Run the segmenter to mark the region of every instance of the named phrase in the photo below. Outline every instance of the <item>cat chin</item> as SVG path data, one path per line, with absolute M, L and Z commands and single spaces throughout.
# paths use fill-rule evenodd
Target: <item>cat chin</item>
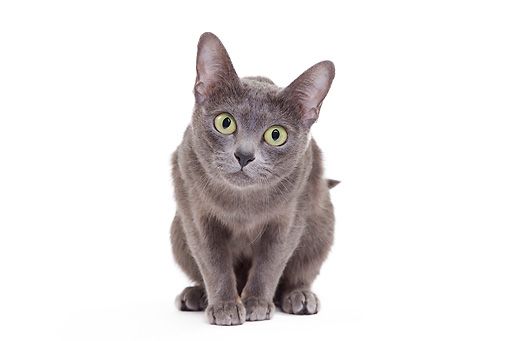
M 223 177 L 226 182 L 231 186 L 236 188 L 243 189 L 248 188 L 252 186 L 258 185 L 258 182 L 246 173 L 246 172 L 240 170 L 232 173 L 227 173 L 223 174 Z

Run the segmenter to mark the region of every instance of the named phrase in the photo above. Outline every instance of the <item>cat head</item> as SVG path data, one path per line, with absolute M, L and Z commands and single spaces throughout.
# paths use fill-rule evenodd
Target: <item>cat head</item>
M 322 103 L 332 83 L 335 72 L 333 62 L 323 61 L 311 67 L 285 88 L 280 88 L 267 78 L 261 77 L 239 78 L 221 41 L 213 33 L 204 33 L 199 40 L 196 66 L 197 74 L 194 89 L 195 105 L 191 127 L 195 149 L 202 164 L 209 176 L 236 187 L 246 187 L 259 185 L 271 185 L 287 176 L 297 168 L 308 146 L 310 126 L 317 120 Z

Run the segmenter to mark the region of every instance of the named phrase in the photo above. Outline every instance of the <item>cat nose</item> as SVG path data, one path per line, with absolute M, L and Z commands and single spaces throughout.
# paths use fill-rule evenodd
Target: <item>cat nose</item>
M 241 166 L 241 168 L 245 167 L 248 163 L 252 162 L 255 158 L 254 154 L 252 153 L 247 153 L 239 151 L 236 151 L 234 154 L 235 157 L 238 161 Z

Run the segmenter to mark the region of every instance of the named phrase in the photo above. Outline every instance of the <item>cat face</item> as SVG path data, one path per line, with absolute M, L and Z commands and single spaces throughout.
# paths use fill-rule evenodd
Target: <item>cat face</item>
M 194 146 L 203 167 L 212 178 L 236 187 L 245 187 L 259 185 L 270 185 L 283 179 L 296 169 L 298 162 L 302 159 L 308 144 L 310 127 L 317 118 L 322 101 L 326 95 L 334 76 L 334 68 L 332 62 L 324 62 L 317 64 L 305 72 L 286 88 L 280 88 L 264 77 L 238 78 L 225 49 L 217 37 L 206 32 L 199 41 L 197 60 L 197 79 L 195 85 L 195 107 L 192 123 Z
M 299 122 L 284 100 L 279 95 L 281 90 L 276 86 L 268 82 L 250 79 L 243 79 L 238 83 L 239 88 L 235 92 L 228 88 L 221 91 L 216 91 L 210 100 L 196 108 L 192 125 L 194 133 L 200 146 L 200 157 L 204 160 L 209 173 L 216 177 L 220 177 L 236 186 L 245 186 L 259 184 L 269 184 L 288 175 L 292 171 L 306 149 L 308 138 L 308 129 Z

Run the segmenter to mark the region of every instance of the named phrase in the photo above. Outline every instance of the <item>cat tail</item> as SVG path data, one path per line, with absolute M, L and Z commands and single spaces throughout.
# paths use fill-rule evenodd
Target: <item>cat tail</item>
M 340 183 L 340 181 L 332 179 L 327 179 L 327 184 L 329 189 L 333 188 L 334 187 Z

